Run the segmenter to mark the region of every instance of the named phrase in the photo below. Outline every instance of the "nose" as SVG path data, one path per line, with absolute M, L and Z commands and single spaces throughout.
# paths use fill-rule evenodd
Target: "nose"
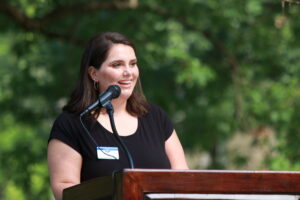
M 127 67 L 126 65 L 123 71 L 123 76 L 130 76 L 132 74 L 132 70 L 131 70 L 130 66 L 127 65 Z

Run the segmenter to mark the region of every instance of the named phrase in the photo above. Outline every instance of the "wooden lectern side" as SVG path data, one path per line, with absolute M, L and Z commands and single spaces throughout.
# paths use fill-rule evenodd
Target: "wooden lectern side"
M 108 176 L 104 177 L 102 177 L 96 178 L 68 188 L 64 189 L 63 194 L 63 200 L 98 200 L 106 199 L 112 195 L 113 193 L 113 181 L 112 177 Z
M 157 199 L 203 199 L 196 196 L 194 194 L 245 194 L 249 195 L 253 194 L 268 195 L 293 195 L 298 200 L 300 195 L 300 172 L 270 171 L 239 171 L 217 170 L 159 170 L 137 169 L 125 169 L 125 171 L 115 174 L 115 182 L 109 177 L 98 178 L 64 190 L 63 200 L 91 200 L 104 199 L 113 193 L 114 188 L 117 200 L 137 200 L 154 199 L 147 195 L 152 193 L 161 194 L 192 194 L 194 195 L 186 198 L 178 197 L 173 196 L 169 198 L 154 198 Z

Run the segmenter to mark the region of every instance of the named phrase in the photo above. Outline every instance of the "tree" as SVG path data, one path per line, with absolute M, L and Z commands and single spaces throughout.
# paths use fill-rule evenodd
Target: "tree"
M 0 5 L 0 59 L 3 67 L 0 67 L 0 105 L 1 109 L 0 118 L 0 164 L 1 168 L 0 183 L 0 199 L 42 199 L 49 198 L 48 174 L 46 164 L 47 138 L 53 121 L 66 101 L 77 76 L 82 51 L 87 39 L 98 32 L 107 31 L 119 31 L 130 37 L 136 45 L 143 87 L 148 99 L 164 108 L 172 118 L 185 148 L 190 149 L 197 147 L 209 154 L 212 161 L 207 168 L 226 168 L 230 165 L 225 147 L 228 140 L 237 132 L 245 134 L 258 127 L 268 127 L 274 130 L 279 144 L 274 147 L 277 152 L 276 156 L 266 160 L 265 167 L 269 169 L 297 169 L 299 165 L 297 145 L 297 127 L 299 100 L 299 40 L 295 34 L 299 32 L 300 22 L 298 14 L 300 8 L 295 5 L 285 7 L 283 13 L 280 1 L 263 0 L 259 1 L 254 0 L 242 1 L 233 0 L 215 1 L 190 0 L 173 2 L 158 0 L 133 1 L 33 0 L 1 0 Z

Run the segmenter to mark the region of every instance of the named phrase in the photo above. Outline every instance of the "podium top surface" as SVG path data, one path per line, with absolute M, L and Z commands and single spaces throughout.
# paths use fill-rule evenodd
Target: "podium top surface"
M 300 171 L 252 171 L 230 170 L 182 170 L 148 169 L 124 169 L 113 176 L 100 177 L 66 189 L 64 199 L 68 199 L 77 200 L 80 195 L 86 200 L 88 195 L 92 197 L 105 196 L 112 194 L 114 190 L 120 200 L 138 200 L 143 199 L 145 194 L 155 193 L 206 194 L 261 194 L 270 195 L 274 194 L 281 195 L 300 195 Z
M 241 174 L 246 173 L 244 174 L 250 173 L 254 173 L 261 174 L 265 173 L 270 174 L 300 174 L 300 171 L 279 171 L 261 170 L 199 170 L 195 169 L 183 170 L 163 169 L 144 169 L 138 168 L 140 169 L 134 169 L 126 168 L 122 170 L 121 173 L 132 172 L 147 172 L 145 173 L 152 172 L 171 173 L 213 173 L 217 174 L 220 173 L 234 173 Z

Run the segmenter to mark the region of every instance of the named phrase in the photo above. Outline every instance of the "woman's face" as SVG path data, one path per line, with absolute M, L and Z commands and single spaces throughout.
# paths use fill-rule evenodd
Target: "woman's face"
M 99 88 L 101 93 L 107 89 L 111 85 L 118 85 L 121 89 L 121 93 L 119 98 L 123 98 L 128 99 L 131 95 L 136 84 L 137 80 L 139 76 L 139 72 L 137 64 L 137 61 L 134 49 L 130 46 L 122 44 L 114 44 L 111 48 L 108 53 L 107 59 L 103 62 L 100 68 L 96 71 L 95 76 L 96 74 L 96 79 L 99 83 Z

